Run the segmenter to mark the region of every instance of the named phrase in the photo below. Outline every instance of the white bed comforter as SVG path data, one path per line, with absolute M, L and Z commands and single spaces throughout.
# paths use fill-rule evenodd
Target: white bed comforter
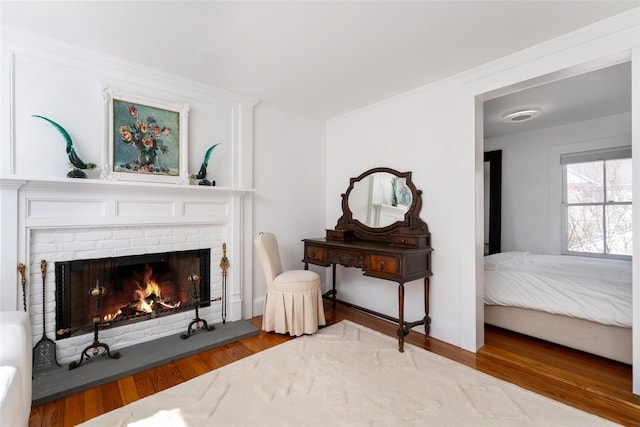
M 523 252 L 506 252 L 485 257 L 485 304 L 515 306 L 585 319 L 608 325 L 632 327 L 632 272 L 631 261 L 602 259 L 554 255 L 540 255 Z

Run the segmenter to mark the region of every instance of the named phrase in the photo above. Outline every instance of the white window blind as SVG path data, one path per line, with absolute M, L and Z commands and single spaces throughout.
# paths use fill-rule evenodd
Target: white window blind
M 632 157 L 632 150 L 631 146 L 626 146 L 620 147 L 606 149 L 602 149 L 583 152 L 562 154 L 560 160 L 561 165 L 598 161 L 620 159 Z

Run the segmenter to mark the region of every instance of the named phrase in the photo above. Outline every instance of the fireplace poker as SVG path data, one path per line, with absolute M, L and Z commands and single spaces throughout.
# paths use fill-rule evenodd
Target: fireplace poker
M 33 368 L 36 372 L 48 370 L 57 367 L 62 366 L 57 362 L 56 347 L 56 343 L 46 336 L 46 278 L 47 260 L 41 260 L 41 271 L 43 287 L 43 333 L 42 337 L 34 347 L 33 350 Z
M 23 297 L 23 306 L 24 312 L 27 312 L 26 297 L 26 279 L 25 272 L 26 268 L 25 264 L 21 263 L 19 263 L 17 268 L 21 276 L 22 295 Z

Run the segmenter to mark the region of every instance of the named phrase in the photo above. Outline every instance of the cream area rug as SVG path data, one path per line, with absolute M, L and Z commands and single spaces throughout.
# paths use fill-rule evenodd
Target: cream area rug
M 81 426 L 181 427 L 188 426 L 518 426 L 611 426 L 615 424 L 487 375 L 407 343 L 403 354 L 397 350 L 397 340 L 349 321 L 342 322 L 320 330 L 314 336 L 303 336 L 246 358 L 88 421 Z

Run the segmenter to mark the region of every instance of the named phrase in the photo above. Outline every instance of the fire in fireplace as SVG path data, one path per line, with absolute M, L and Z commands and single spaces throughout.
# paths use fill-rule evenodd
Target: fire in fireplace
M 129 286 L 123 286 L 124 289 L 134 289 L 132 300 L 119 308 L 116 312 L 108 312 L 102 317 L 102 321 L 116 321 L 135 317 L 160 310 L 171 310 L 180 307 L 181 301 L 168 298 L 163 298 L 161 289 L 165 288 L 165 296 L 167 293 L 166 289 L 171 289 L 171 284 L 167 283 L 159 284 L 156 279 L 153 268 L 150 264 L 145 264 L 145 271 L 140 275 L 135 274 L 131 277 L 123 280 L 131 280 L 134 282 Z
M 195 308 L 194 286 L 198 286 L 201 307 L 210 305 L 210 249 L 196 250 L 120 257 L 56 262 L 56 320 L 57 340 L 91 332 L 95 319 L 99 319 L 102 327 L 112 327 L 172 314 Z M 107 290 L 97 305 L 89 293 L 94 286 L 102 286 Z M 198 283 L 187 280 L 195 273 L 201 278 Z

